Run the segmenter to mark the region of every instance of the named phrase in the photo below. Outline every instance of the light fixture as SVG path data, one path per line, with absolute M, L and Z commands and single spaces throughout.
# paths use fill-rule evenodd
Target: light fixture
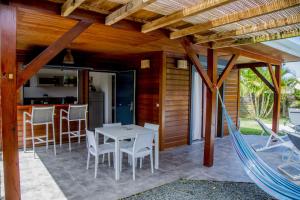
M 145 69 L 150 68 L 150 60 L 146 59 L 147 60 L 141 60 L 141 69 Z
M 188 69 L 188 64 L 187 60 L 177 60 L 177 68 L 182 69 Z
M 75 63 L 74 60 L 73 55 L 72 57 L 71 49 L 67 49 L 66 52 L 66 53 L 63 60 L 63 64 L 74 64 Z

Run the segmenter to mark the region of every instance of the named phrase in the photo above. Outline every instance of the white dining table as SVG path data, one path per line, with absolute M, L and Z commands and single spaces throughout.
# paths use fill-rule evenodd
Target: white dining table
M 109 138 L 113 139 L 115 142 L 115 161 L 114 159 L 115 165 L 115 179 L 118 180 L 120 179 L 120 162 L 119 164 L 120 158 L 120 141 L 124 140 L 129 139 L 135 138 L 137 134 L 154 133 L 154 139 L 155 149 L 154 147 L 155 153 L 155 169 L 159 169 L 159 138 L 158 133 L 150 129 L 142 127 L 143 126 L 133 125 L 122 125 L 124 126 L 110 127 L 95 128 L 95 133 L 96 141 L 99 141 L 99 134 L 100 134 Z

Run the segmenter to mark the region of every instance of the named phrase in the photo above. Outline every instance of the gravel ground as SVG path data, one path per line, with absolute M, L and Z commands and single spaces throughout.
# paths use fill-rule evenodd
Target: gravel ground
M 248 200 L 272 200 L 274 199 L 259 188 L 255 184 L 251 183 L 227 182 L 216 181 L 196 180 L 191 180 L 181 179 L 174 182 L 167 184 L 161 186 L 129 197 L 122 199 L 125 200 L 202 200 Z

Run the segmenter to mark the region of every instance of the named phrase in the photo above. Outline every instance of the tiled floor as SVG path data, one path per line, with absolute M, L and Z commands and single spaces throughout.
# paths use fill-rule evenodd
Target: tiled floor
M 190 146 L 186 146 L 167 150 L 160 153 L 160 169 L 151 174 L 148 159 L 145 160 L 143 168 L 136 171 L 136 181 L 132 180 L 131 169 L 124 160 L 123 169 L 120 181 L 115 181 L 113 167 L 108 167 L 107 162 L 99 165 L 98 175 L 97 179 L 94 179 L 94 159 L 92 158 L 90 164 L 90 169 L 86 171 L 86 160 L 87 154 L 84 143 L 80 144 L 74 144 L 72 152 L 68 151 L 67 145 L 57 149 L 57 154 L 56 158 L 50 148 L 47 154 L 43 148 L 39 149 L 38 158 L 34 159 L 32 153 L 26 153 L 20 152 L 21 184 L 22 194 L 22 199 L 31 199 L 29 200 L 41 199 L 45 200 L 50 199 L 86 199 L 91 200 L 95 199 L 112 200 L 127 196 L 182 178 L 205 180 L 214 180 L 244 182 L 251 181 L 244 172 L 241 164 L 231 144 L 230 137 L 221 139 L 217 139 L 215 143 L 215 159 L 214 166 L 210 168 L 202 166 L 203 152 L 203 143 L 198 143 Z M 281 153 L 285 149 L 280 148 L 267 152 L 259 153 L 267 163 L 275 168 L 282 162 L 281 157 Z M 263 143 L 267 137 L 250 136 L 246 136 L 250 144 L 259 143 Z

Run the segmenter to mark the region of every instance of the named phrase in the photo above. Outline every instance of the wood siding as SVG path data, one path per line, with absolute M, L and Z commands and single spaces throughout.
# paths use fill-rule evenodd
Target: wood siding
M 159 75 L 160 69 L 162 62 L 162 58 L 163 52 L 156 52 L 151 55 L 149 55 L 148 60 L 150 57 L 150 68 L 145 69 L 141 69 L 140 66 L 141 59 L 138 59 L 136 69 L 136 124 L 143 126 L 145 122 L 159 124 Z
M 238 69 L 233 69 L 230 73 L 225 81 L 224 97 L 225 101 L 225 105 L 228 112 L 231 117 L 236 124 L 238 123 L 238 119 L 239 113 L 238 114 L 239 106 L 239 73 Z M 224 117 L 224 135 L 228 135 L 228 129 L 226 121 Z
M 165 84 L 163 95 L 164 110 L 163 108 L 164 121 L 163 142 L 165 148 L 173 147 L 188 144 L 189 140 L 190 104 L 190 69 L 185 70 L 176 68 L 178 58 L 174 56 L 167 55 L 166 59 L 165 70 L 162 70 L 164 74 L 161 76 L 166 79 L 162 82 Z

